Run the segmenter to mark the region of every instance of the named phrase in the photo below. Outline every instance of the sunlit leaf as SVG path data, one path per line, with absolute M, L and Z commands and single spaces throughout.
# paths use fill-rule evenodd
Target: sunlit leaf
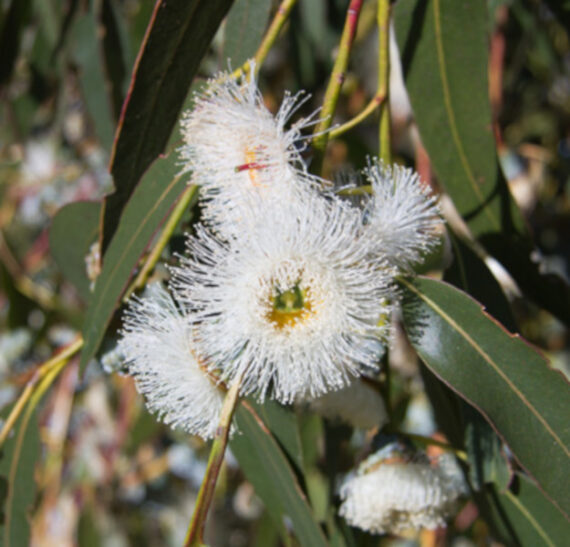
M 570 510 L 570 493 L 566 487 L 565 477 L 570 455 L 570 430 L 567 423 L 567 410 L 570 406 L 570 389 L 568 383 L 560 373 L 550 368 L 542 356 L 517 336 L 512 335 L 484 312 L 479 304 L 463 293 L 444 283 L 426 278 L 419 278 L 414 281 L 401 280 L 404 297 L 404 321 L 410 340 L 427 366 L 443 381 L 479 410 L 507 443 L 520 464 L 533 475 L 549 498 L 567 515 Z

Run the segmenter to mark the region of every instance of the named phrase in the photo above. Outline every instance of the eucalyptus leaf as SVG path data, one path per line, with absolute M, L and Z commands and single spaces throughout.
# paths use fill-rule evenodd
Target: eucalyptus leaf
M 226 68 L 228 63 L 234 69 L 240 67 L 243 63 L 254 55 L 262 40 L 268 22 L 272 1 L 268 0 L 235 0 L 234 4 L 230 10 L 225 24 L 223 50 L 222 48 L 222 67 Z
M 541 355 L 516 335 L 512 335 L 485 313 L 479 304 L 460 291 L 444 283 L 426 278 L 419 278 L 413 281 L 402 279 L 404 323 L 411 342 L 424 362 L 438 377 L 479 410 L 508 445 L 519 462 L 537 481 L 543 491 L 563 513 L 568 514 L 570 510 L 570 493 L 565 486 L 570 453 L 570 431 L 567 426 L 567 410 L 570 406 L 570 387 L 562 374 L 550 368 Z
M 6 440 L 0 462 L 0 475 L 3 485 L 6 489 L 6 494 L 2 501 L 2 518 L 0 532 L 3 547 L 18 547 L 29 544 L 30 532 L 29 516 L 33 508 L 36 490 L 34 469 L 40 454 L 40 443 L 37 411 L 33 411 L 29 421 L 21 423 L 20 427 L 25 427 L 25 430 L 16 429 L 15 434 Z
M 64 275 L 76 288 L 86 302 L 90 293 L 90 281 L 87 276 L 85 259 L 90 250 L 91 245 L 96 242 L 98 237 L 101 206 L 101 202 L 74 202 L 63 207 L 59 210 L 53 219 L 49 234 L 50 252 L 57 265 Z
M 286 516 L 290 520 L 294 533 L 301 545 L 316 547 L 329 545 L 314 517 L 303 492 L 285 456 L 265 425 L 253 412 L 241 405 L 237 409 L 235 418 L 240 434 L 234 435 L 230 443 L 230 448 L 238 460 L 243 471 L 264 503 L 268 512 L 279 529 L 283 529 Z
M 83 327 L 84 346 L 81 357 L 81 365 L 82 369 L 97 350 L 103 338 L 106 329 L 125 291 L 140 258 L 187 184 L 189 178 L 189 174 L 181 174 L 174 155 L 157 159 L 145 174 L 126 207 L 116 232 L 106 254 L 107 260 L 103 261 L 103 266 L 90 299 Z
M 141 177 L 152 162 L 163 152 L 195 74 L 214 34 L 234 0 L 158 0 L 155 5 L 136 63 L 129 90 L 122 112 L 112 153 L 111 168 L 116 191 L 105 198 L 102 247 L 105 252 L 118 225 L 122 212 Z

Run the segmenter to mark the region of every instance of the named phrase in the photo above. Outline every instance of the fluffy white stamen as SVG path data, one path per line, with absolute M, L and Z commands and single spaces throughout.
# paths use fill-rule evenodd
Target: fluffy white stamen
M 456 511 L 458 498 L 467 491 L 461 471 L 451 454 L 444 454 L 431 463 L 425 455 L 416 455 L 413 461 L 408 461 L 400 454 L 383 450 L 364 461 L 359 468 L 357 474 L 347 477 L 340 490 L 340 495 L 343 501 L 338 513 L 352 525 L 374 533 L 391 533 L 398 534 L 409 529 L 433 529 L 446 525 L 445 520 Z
M 184 163 L 184 170 L 192 170 L 194 182 L 201 186 L 202 197 L 205 201 L 207 223 L 218 230 L 224 229 L 226 220 L 241 219 L 241 205 L 254 206 L 268 198 L 288 201 L 296 198 L 315 185 L 317 179 L 309 174 L 301 154 L 306 146 L 306 140 L 302 135 L 302 130 L 315 124 L 315 115 L 299 120 L 286 130 L 285 126 L 293 114 L 307 100 L 300 94 L 293 95 L 286 94 L 277 114 L 273 116 L 265 106 L 261 94 L 253 77 L 249 81 L 245 78 L 238 82 L 227 73 L 209 82 L 204 92 L 197 94 L 193 110 L 186 113 L 182 123 L 184 143 L 180 150 L 180 155 Z
M 184 259 L 181 266 L 174 269 L 173 288 L 195 309 L 197 346 L 212 367 L 221 369 L 224 380 L 229 381 L 244 374 L 242 393 L 257 392 L 261 400 L 270 389 L 272 396 L 282 402 L 289 402 L 300 395 L 313 397 L 347 385 L 352 377 L 377 366 L 387 332 L 380 319 L 390 311 L 385 302 L 392 293 L 391 277 L 384 273 L 378 262 L 371 262 L 367 239 L 359 237 L 361 229 L 360 216 L 355 210 L 337 200 L 331 202 L 313 194 L 305 202 L 257 212 L 250 234 L 226 246 L 204 229 L 198 229 L 198 238 L 189 240 L 190 259 Z
M 163 422 L 173 427 L 178 427 L 205 439 L 212 438 L 215 433 L 223 400 L 223 394 L 200 366 L 191 339 L 191 328 L 189 319 L 177 306 L 170 294 L 159 284 L 151 284 L 142 298 L 132 298 L 124 317 L 125 323 L 118 349 L 124 356 L 130 372 L 135 377 L 137 388 L 144 395 L 148 409 L 157 414 Z
M 422 262 L 424 255 L 433 249 L 439 242 L 438 231 L 442 224 L 436 197 L 431 193 L 429 188 L 421 183 L 418 174 L 411 169 L 396 165 L 390 167 L 377 160 L 372 160 L 364 171 L 364 175 L 372 186 L 373 194 L 365 207 L 363 217 L 369 232 L 368 236 L 376 241 L 376 252 L 383 254 L 389 262 L 404 272 L 411 271 L 413 265 Z

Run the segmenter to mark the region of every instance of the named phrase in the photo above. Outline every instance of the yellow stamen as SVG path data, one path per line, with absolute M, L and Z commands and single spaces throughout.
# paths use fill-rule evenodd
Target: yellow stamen
M 307 319 L 313 312 L 311 302 L 306 296 L 304 292 L 297 285 L 296 287 L 283 292 L 278 292 L 274 298 L 273 306 L 268 315 L 268 319 L 279 329 L 301 323 Z

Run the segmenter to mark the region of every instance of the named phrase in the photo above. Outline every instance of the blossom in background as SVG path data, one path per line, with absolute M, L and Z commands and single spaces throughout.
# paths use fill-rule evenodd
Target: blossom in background
M 191 324 L 186 314 L 181 311 L 171 296 L 159 283 L 149 286 L 142 298 L 133 297 L 124 316 L 125 323 L 119 343 L 119 350 L 124 357 L 130 373 L 135 377 L 137 388 L 144 395 L 148 408 L 159 416 L 162 421 L 173 427 L 179 427 L 190 433 L 198 435 L 205 439 L 212 438 L 216 430 L 223 401 L 223 394 L 199 364 L 191 339 Z
M 231 222 L 242 219 L 242 205 L 256 206 L 262 200 L 289 201 L 297 198 L 316 184 L 317 179 L 309 174 L 301 154 L 307 144 L 300 131 L 315 124 L 314 116 L 300 119 L 286 131 L 285 126 L 293 114 L 305 102 L 301 94 L 294 95 L 286 94 L 277 114 L 273 116 L 265 106 L 255 80 L 243 78 L 239 83 L 228 74 L 222 74 L 216 79 L 210 81 L 203 92 L 196 94 L 194 108 L 186 113 L 182 122 L 183 144 L 179 151 L 185 170 L 193 172 L 193 182 L 201 186 L 201 196 L 204 201 L 206 222 L 217 229 L 224 228 Z
M 445 525 L 445 519 L 453 515 L 457 508 L 458 497 L 466 493 L 466 485 L 462 473 L 453 456 L 445 453 L 432 462 L 423 454 L 415 454 L 412 459 L 402 453 L 393 445 L 389 445 L 367 459 L 360 465 L 356 474 L 348 477 L 340 488 L 341 505 L 338 513 L 345 518 L 349 524 L 374 533 L 391 533 L 398 534 L 409 529 L 434 529 Z
M 363 218 L 369 232 L 365 235 L 376 242 L 375 252 L 380 253 L 393 265 L 404 272 L 410 271 L 413 265 L 423 262 L 423 256 L 435 248 L 439 241 L 438 231 L 442 224 L 436 198 L 427 186 L 422 184 L 417 173 L 411 169 L 396 165 L 390 167 L 377 160 L 371 160 L 363 173 L 372 187 L 372 196 L 364 207 Z
M 338 390 L 332 391 L 308 401 L 309 409 L 330 420 L 339 420 L 353 427 L 364 429 L 380 428 L 388 422 L 388 417 L 385 405 L 380 393 L 365 381 L 356 379 L 347 386 Z
M 203 227 L 198 229 L 198 237 L 188 239 L 189 258 L 184 258 L 180 267 L 173 268 L 173 288 L 194 310 L 196 348 L 211 367 L 221 369 L 222 378 L 228 382 L 243 375 L 242 393 L 256 392 L 262 400 L 270 388 L 272 397 L 284 403 L 290 402 L 300 395 L 313 397 L 347 385 L 353 377 L 377 368 L 387 334 L 384 318 L 390 311 L 387 301 L 392 294 L 392 277 L 379 258 L 372 262 L 368 240 L 359 236 L 362 228 L 360 214 L 348 205 L 336 199 L 330 200 L 311 193 L 303 203 L 284 204 L 255 212 L 255 222 L 242 237 L 228 244 L 221 242 Z

